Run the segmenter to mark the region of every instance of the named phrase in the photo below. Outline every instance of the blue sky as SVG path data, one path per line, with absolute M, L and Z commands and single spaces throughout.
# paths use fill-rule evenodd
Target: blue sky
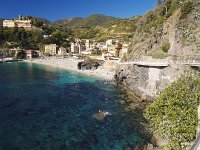
M 38 16 L 46 18 L 50 20 L 51 21 L 53 21 L 64 18 L 77 17 L 86 17 L 92 14 L 103 14 L 105 15 L 126 18 L 137 15 L 142 15 L 147 12 L 147 11 L 155 8 L 155 5 L 157 0 L 2 0 L 0 4 L 0 18 L 12 18 L 16 17 L 20 14 L 23 16 Z

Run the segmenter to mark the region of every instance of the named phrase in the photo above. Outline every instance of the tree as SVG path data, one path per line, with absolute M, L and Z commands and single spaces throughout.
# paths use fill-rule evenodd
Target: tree
M 158 0 L 157 5 L 157 6 L 161 6 L 160 5 L 164 7 L 165 9 L 165 14 L 169 13 L 168 12 L 168 9 L 166 3 L 165 5 L 165 0 Z
M 67 42 L 62 43 L 62 47 L 67 48 L 71 47 L 70 46 L 69 42 L 65 41 Z
M 117 43 L 115 50 L 116 48 L 116 57 L 119 57 L 120 50 L 122 49 L 122 44 L 121 43 Z
M 19 51 L 18 53 L 17 51 L 16 58 L 19 59 L 24 59 L 26 57 L 26 53 L 23 51 Z

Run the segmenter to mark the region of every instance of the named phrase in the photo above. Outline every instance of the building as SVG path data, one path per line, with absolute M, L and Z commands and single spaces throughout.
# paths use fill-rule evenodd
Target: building
M 91 48 L 90 45 L 90 40 L 88 39 L 87 38 L 85 43 L 86 49 L 90 49 Z
M 45 54 L 56 55 L 57 53 L 57 45 L 55 44 L 51 44 L 49 45 L 45 45 Z
M 114 45 L 110 45 L 107 47 L 108 53 L 111 53 L 114 57 L 116 53 L 116 46 Z
M 14 22 L 18 28 L 19 27 L 30 28 L 32 27 L 31 23 L 31 20 L 15 20 Z
M 10 27 L 10 28 L 14 27 L 18 27 L 31 28 L 32 27 L 31 22 L 31 20 L 24 20 L 19 14 L 19 18 L 18 19 L 10 20 L 4 20 L 3 23 L 3 27 Z
M 31 20 L 4 20 L 3 23 L 3 27 L 8 27 L 12 28 L 13 27 L 18 27 L 31 28 L 32 27 L 31 22 Z
M 58 51 L 58 55 L 62 56 L 66 55 L 66 48 L 62 47 L 60 47 Z
M 14 21 L 12 20 L 4 20 L 3 23 L 3 27 L 15 27 L 16 25 Z
M 27 50 L 23 51 L 26 53 L 26 58 L 32 58 L 33 53 L 32 50 Z
M 124 56 L 128 51 L 128 46 L 129 48 L 130 43 L 126 43 L 122 45 L 122 49 L 120 51 L 119 56 L 120 58 Z
M 75 43 L 71 43 L 71 52 L 74 53 L 79 53 L 79 48 L 77 44 Z
M 75 42 L 77 43 L 71 43 L 71 52 L 74 53 L 81 53 L 81 52 L 86 50 L 86 46 L 84 45 L 80 42 Z
M 39 57 L 39 54 L 37 50 L 24 50 L 25 54 L 26 54 L 26 58 L 35 58 Z
M 113 41 L 114 40 L 110 39 L 106 41 L 106 46 L 113 45 Z

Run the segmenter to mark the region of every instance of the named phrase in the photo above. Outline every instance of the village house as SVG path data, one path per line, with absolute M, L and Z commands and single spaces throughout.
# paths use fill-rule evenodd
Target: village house
M 39 56 L 39 53 L 35 50 L 24 50 L 25 54 L 26 54 L 26 58 L 35 58 Z
M 115 39 L 109 39 L 105 42 L 101 42 L 97 43 L 88 39 L 84 39 L 80 40 L 81 39 L 75 39 L 75 43 L 71 43 L 71 52 L 74 53 L 79 53 L 87 55 L 89 55 L 91 54 L 93 50 L 97 49 L 101 51 L 102 53 L 102 59 L 104 59 L 110 57 L 115 57 L 119 58 L 123 57 L 124 54 L 127 53 L 128 49 L 129 43 L 124 43 L 123 40 Z M 105 51 L 106 49 L 106 53 Z
M 26 58 L 32 58 L 32 54 L 33 54 L 32 50 L 25 50 L 26 56 Z
M 122 49 L 120 50 L 119 57 L 121 58 L 128 52 L 128 48 L 130 44 L 131 43 L 125 43 L 122 45 Z
M 49 54 L 54 56 L 55 55 L 57 54 L 57 45 L 55 44 L 48 44 L 50 45 L 45 45 L 45 54 Z
M 86 46 L 85 43 L 84 43 L 80 40 L 76 40 L 76 42 L 75 43 L 71 43 L 71 52 L 74 53 L 79 53 L 80 55 L 81 52 L 86 50 Z
M 62 47 L 60 47 L 58 51 L 58 55 L 63 56 L 67 54 L 66 48 Z
M 91 48 L 90 45 L 90 40 L 88 39 L 87 38 L 85 42 L 86 50 L 87 50 Z
M 108 52 L 112 54 L 114 57 L 116 53 L 116 46 L 114 45 L 109 45 L 107 48 Z
M 79 53 L 79 46 L 75 43 L 71 43 L 71 52 L 74 53 Z
M 110 39 L 106 41 L 106 46 L 109 47 L 107 46 L 113 45 L 113 41 L 114 40 Z

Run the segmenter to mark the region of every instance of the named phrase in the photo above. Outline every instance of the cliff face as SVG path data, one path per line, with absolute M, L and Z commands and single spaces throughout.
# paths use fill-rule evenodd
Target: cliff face
M 142 17 L 140 19 L 137 23 L 138 28 L 133 37 L 132 43 L 129 49 L 128 55 L 126 56 L 128 60 L 144 60 L 145 55 L 145 61 L 149 58 L 161 58 L 161 59 L 172 56 L 175 57 L 182 57 L 180 58 L 198 55 L 199 60 L 200 50 L 200 5 L 198 0 L 188 1 L 185 0 L 181 2 L 178 0 L 166 0 L 164 4 L 160 5 L 153 11 L 149 12 Z M 168 13 L 165 12 L 163 5 L 166 5 L 168 8 Z
M 179 77 L 186 70 L 191 68 L 187 67 L 178 66 L 168 67 L 149 67 L 145 66 L 129 65 L 119 65 L 116 72 L 115 79 L 117 83 L 125 85 L 129 90 L 134 91 L 135 94 L 136 92 L 136 95 L 140 96 L 144 99 L 152 99 L 168 85 L 173 81 Z
M 162 62 L 169 63 L 169 67 L 154 67 L 131 65 L 119 65 L 115 77 L 116 81 L 125 85 L 126 87 L 135 92 L 139 95 L 146 95 L 151 97 L 155 97 L 157 93 L 161 91 L 170 83 L 179 77 L 179 75 L 183 73 L 185 69 L 189 68 L 179 65 L 183 62 L 194 61 L 200 62 L 200 4 L 199 0 L 195 0 L 191 1 L 187 0 L 167 0 L 162 4 L 158 5 L 156 9 L 147 13 L 136 23 L 138 27 L 135 33 L 134 33 L 132 42 L 127 55 L 124 57 L 123 61 L 143 61 L 151 63 Z M 165 7 L 167 7 L 167 11 L 166 11 Z M 177 66 L 177 62 L 179 63 Z

